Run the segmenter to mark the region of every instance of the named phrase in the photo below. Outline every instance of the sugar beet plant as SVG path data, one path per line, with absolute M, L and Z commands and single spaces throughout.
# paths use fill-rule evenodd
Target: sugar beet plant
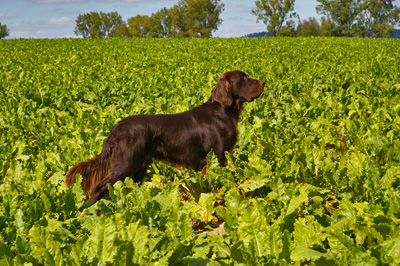
M 399 40 L 322 38 L 296 39 L 279 38 L 237 39 L 116 39 L 98 40 L 87 39 L 55 40 L 0 40 L 0 265 L 361 265 L 400 265 L 400 71 Z M 130 179 L 115 184 L 106 197 L 82 213 L 82 205 L 88 198 L 77 184 L 68 189 L 64 186 L 64 175 L 71 166 L 84 159 L 98 154 L 110 129 L 118 120 L 129 115 L 144 113 L 174 113 L 192 108 L 207 100 L 220 74 L 233 69 L 243 70 L 255 78 L 266 80 L 265 93 L 256 101 L 246 105 L 239 124 L 239 140 L 225 168 L 218 167 L 215 156 L 210 152 L 207 172 L 204 176 L 157 162 L 149 168 L 144 184 L 136 184 Z M 210 234 L 219 225 L 219 234 Z

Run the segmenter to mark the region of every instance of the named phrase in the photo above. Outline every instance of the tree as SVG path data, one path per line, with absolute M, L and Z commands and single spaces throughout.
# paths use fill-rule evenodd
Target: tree
M 217 3 L 221 0 L 180 0 L 180 8 L 183 14 L 186 34 L 189 37 L 211 37 L 212 31 L 217 30 L 219 25 L 221 25 L 222 21 L 220 15 L 224 8 L 224 4 Z
M 352 32 L 352 27 L 356 20 L 358 10 L 357 9 L 356 0 L 316 0 L 321 4 L 316 7 L 317 13 L 327 16 L 330 20 L 334 22 L 334 23 L 338 29 L 339 34 L 342 36 L 351 36 Z
M 120 28 L 123 24 L 122 17 L 116 12 L 112 12 L 108 13 L 100 12 L 101 21 L 103 22 L 102 25 L 102 30 L 105 34 L 104 33 L 105 37 L 115 37 L 117 36 L 116 32 L 118 28 Z
M 8 36 L 9 36 L 9 31 L 6 25 L 4 23 L 3 26 L 0 22 L 0 39 L 4 38 Z
M 334 25 L 332 32 L 341 36 L 349 36 L 370 37 L 374 36 L 389 37 L 394 30 L 394 26 L 400 21 L 399 15 L 400 13 L 400 9 L 393 5 L 394 0 L 317 0 L 320 4 L 316 7 L 317 13 L 321 14 L 326 16 L 325 20 Z
M 329 18 L 322 17 L 321 20 L 321 36 L 340 36 L 340 33 L 334 22 Z
M 151 36 L 156 37 L 177 37 L 173 35 L 173 29 L 174 27 L 172 18 L 170 10 L 166 8 L 163 8 L 156 13 L 152 15 L 152 24 L 153 22 L 152 32 Z
M 169 11 L 171 22 L 171 36 L 169 37 L 175 37 L 182 38 L 189 37 L 188 33 L 188 23 L 186 22 L 188 13 L 187 15 L 185 4 L 184 6 L 184 1 L 179 1 L 177 4 L 172 7 Z
M 222 21 L 220 15 L 223 10 L 224 4 L 219 4 L 220 0 L 181 0 L 170 9 L 164 8 L 154 14 L 147 16 L 138 15 L 128 19 L 128 35 L 135 37 L 177 37 L 181 38 L 188 37 L 200 37 L 204 38 L 211 37 L 213 31 L 217 30 Z
M 309 20 L 305 20 L 301 21 L 299 20 L 297 28 L 297 36 L 306 36 L 304 37 L 313 36 L 321 36 L 321 27 L 318 22 L 314 17 L 307 19 Z
M 84 38 L 91 37 L 101 37 L 100 26 L 101 25 L 100 16 L 97 12 L 90 12 L 92 13 L 80 14 L 76 20 L 76 26 L 74 31 L 75 35 L 79 36 L 80 35 L 84 37 Z
M 389 37 L 394 31 L 394 26 L 399 23 L 400 19 L 399 17 L 400 9 L 392 4 L 393 0 L 363 0 L 365 1 L 360 1 L 359 6 L 360 11 L 358 17 L 359 23 L 363 30 L 359 32 L 361 36 L 370 37 L 378 36 L 383 37 Z
M 275 36 L 284 35 L 290 34 L 294 32 L 294 21 L 288 19 L 296 16 L 295 11 L 293 13 L 295 0 L 259 0 L 255 1 L 256 7 L 252 12 L 252 13 L 257 16 L 257 22 L 262 21 L 267 25 L 267 30 Z M 283 24 L 286 22 L 286 25 Z M 282 33 L 278 33 L 282 31 Z
M 141 15 L 137 15 L 137 16 L 129 18 L 128 21 L 128 32 L 129 36 L 136 37 L 148 37 L 150 30 L 151 25 L 150 24 L 150 18 L 149 16 Z
M 112 37 L 120 36 L 121 37 L 128 37 L 130 36 L 128 32 L 128 28 L 126 23 L 123 21 L 122 21 L 119 27 L 115 28 L 112 33 Z
M 99 38 L 117 36 L 120 28 L 124 26 L 121 16 L 116 12 L 107 13 L 101 12 L 100 13 L 96 12 L 91 12 L 84 14 L 80 14 L 76 20 L 76 26 L 74 32 L 77 36 L 82 35 L 85 39 L 86 37 Z
M 296 35 L 299 36 L 339 36 L 339 33 L 335 25 L 331 20 L 324 17 L 321 18 L 321 24 L 313 17 L 312 17 L 307 20 L 300 21 L 300 18 L 297 25 Z

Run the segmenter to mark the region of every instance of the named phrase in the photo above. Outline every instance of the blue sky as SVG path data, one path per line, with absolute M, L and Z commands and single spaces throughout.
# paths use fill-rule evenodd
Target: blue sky
M 76 37 L 73 33 L 75 25 L 75 20 L 79 14 L 94 11 L 101 11 L 106 12 L 117 11 L 125 21 L 129 18 L 138 14 L 145 15 L 150 15 L 165 7 L 170 8 L 180 0 L 0 0 L 0 22 L 7 25 L 10 32 L 9 38 L 51 38 Z M 249 33 L 265 31 L 267 27 L 261 22 L 256 24 L 256 17 L 250 12 L 255 6 L 255 1 L 251 0 L 222 0 L 221 2 L 225 4 L 225 9 L 221 15 L 223 22 L 219 29 L 212 34 L 216 37 L 240 37 Z M 316 0 L 296 0 L 295 5 L 295 11 L 303 18 L 314 17 L 319 18 L 314 8 L 318 4 Z M 396 4 L 400 5 L 400 0 L 396 0 Z

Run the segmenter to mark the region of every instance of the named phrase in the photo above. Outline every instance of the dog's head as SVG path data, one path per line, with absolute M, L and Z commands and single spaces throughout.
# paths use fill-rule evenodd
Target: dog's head
M 265 82 L 260 80 L 252 79 L 249 76 L 249 75 L 242 71 L 234 70 L 236 71 L 229 71 L 222 74 L 218 82 L 212 92 L 211 99 L 212 102 L 217 102 L 224 108 L 231 106 L 233 103 L 237 103 L 241 104 L 244 102 L 250 102 L 252 101 L 261 95 L 264 89 Z

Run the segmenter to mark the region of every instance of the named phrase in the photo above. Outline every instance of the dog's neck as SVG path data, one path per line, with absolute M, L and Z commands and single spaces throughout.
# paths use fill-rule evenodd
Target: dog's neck
M 230 107 L 226 108 L 227 109 L 231 109 L 232 111 L 233 117 L 235 121 L 236 126 L 237 125 L 240 115 L 243 109 L 243 101 L 239 100 L 240 99 L 235 99 Z
M 230 106 L 225 108 L 224 110 L 227 114 L 228 113 L 232 114 L 232 118 L 234 119 L 235 125 L 237 125 L 240 115 L 243 109 L 243 100 L 238 99 L 234 99 L 231 105 Z M 215 104 L 221 107 L 221 104 L 212 100 L 212 98 L 210 97 L 207 102 Z

